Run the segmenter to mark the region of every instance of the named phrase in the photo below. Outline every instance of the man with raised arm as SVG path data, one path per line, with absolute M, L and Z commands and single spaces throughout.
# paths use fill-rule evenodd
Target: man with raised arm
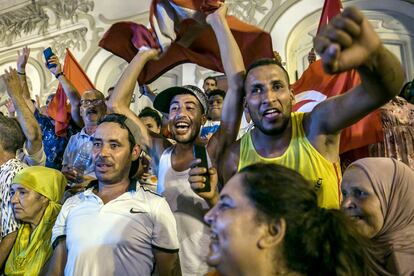
M 341 174 L 339 164 L 339 142 L 341 130 L 351 125 L 372 111 L 381 106 L 399 93 L 403 80 L 403 72 L 397 58 L 386 49 L 365 16 L 354 7 L 346 9 L 326 26 L 314 40 L 315 50 L 321 55 L 325 69 L 329 73 L 338 73 L 355 68 L 361 76 L 362 84 L 339 96 L 330 98 L 316 106 L 310 113 L 292 112 L 293 95 L 287 72 L 279 63 L 273 60 L 260 60 L 252 64 L 247 70 L 244 82 L 247 106 L 255 127 L 240 140 L 232 144 L 228 149 L 222 163 L 222 175 L 225 182 L 239 170 L 248 165 L 259 162 L 280 164 L 297 171 L 310 181 L 317 193 L 319 206 L 330 208 L 339 208 L 340 200 L 340 186 Z M 193 188 L 203 187 L 203 180 L 199 174 L 205 172 L 205 169 L 196 168 L 190 171 Z M 215 197 L 210 194 L 203 197 Z
M 55 134 L 54 120 L 51 117 L 42 115 L 38 109 L 36 109 L 34 105 L 28 103 L 31 99 L 29 90 L 27 85 L 26 74 L 26 67 L 30 54 L 30 48 L 24 47 L 21 52 L 18 50 L 17 69 L 17 73 L 19 77 L 23 91 L 22 96 L 27 103 L 29 108 L 34 115 L 40 127 L 42 135 L 42 140 L 46 157 L 46 166 L 60 170 L 62 167 L 62 161 L 64 152 L 69 139 L 72 135 L 79 131 L 78 126 L 83 126 L 79 113 L 79 106 L 80 96 L 77 90 L 72 85 L 68 79 L 63 75 L 61 66 L 56 56 L 51 57 L 50 63 L 56 65 L 56 66 L 49 69 L 57 78 L 62 85 L 64 91 L 70 100 L 72 109 L 71 110 L 72 119 L 67 129 L 67 135 L 64 137 L 60 137 Z M 46 108 L 54 95 L 54 93 L 48 97 L 46 103 Z
M 203 216 L 210 204 L 193 192 L 188 181 L 190 167 L 194 160 L 193 149 L 202 125 L 206 120 L 207 106 L 207 99 L 202 90 L 194 86 L 186 85 L 186 86 L 169 88 L 158 94 L 154 102 L 154 107 L 160 111 L 169 114 L 169 127 L 173 137 L 178 142 L 172 147 L 166 139 L 152 134 L 145 127 L 143 123 L 139 121 L 142 137 L 142 143 L 147 146 L 153 158 L 159 160 L 158 175 L 158 189 L 166 198 L 176 218 L 180 245 L 180 258 L 182 266 L 183 275 L 204 275 L 208 270 L 205 260 L 209 243 L 209 230 L 203 222 Z M 224 102 L 220 128 L 212 137 L 206 148 L 210 160 L 214 165 L 219 161 L 224 150 L 230 143 L 236 139 L 240 121 L 240 117 L 243 107 L 234 105 L 234 103 L 243 101 L 242 80 L 244 67 L 242 58 L 235 42 L 227 25 L 222 23 L 218 18 L 224 18 L 226 9 L 219 9 L 216 13 L 208 16 L 207 21 L 212 27 L 219 41 L 221 54 L 229 88 Z M 140 51 L 131 62 L 116 86 L 113 94 L 109 102 L 110 110 L 130 116 L 131 112 L 128 107 L 137 77 L 146 62 L 156 56 L 157 51 L 151 50 L 149 51 Z
M 18 121 L 26 138 L 23 148 L 17 152 L 17 156 L 21 161 L 30 166 L 34 166 L 45 165 L 46 157 L 43 149 L 41 131 L 39 125 L 34 116 L 29 106 L 33 105 L 30 99 L 24 99 L 23 94 L 24 88 L 21 86 L 26 84 L 21 82 L 15 69 L 11 69 L 5 72 L 4 79 L 7 87 L 7 91 L 12 101 L 16 111 Z
M 79 109 L 84 125 L 80 132 L 71 136 L 68 143 L 63 156 L 62 167 L 62 172 L 71 184 L 78 184 L 95 178 L 94 168 L 91 155 L 92 151 L 92 144 L 93 136 L 100 120 L 105 116 L 106 112 L 105 98 L 101 91 L 95 90 L 89 90 L 84 92 L 81 98 Z

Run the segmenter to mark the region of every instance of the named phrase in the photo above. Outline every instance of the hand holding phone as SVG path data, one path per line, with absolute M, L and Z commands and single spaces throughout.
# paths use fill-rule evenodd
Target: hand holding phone
M 204 146 L 194 145 L 193 152 L 194 150 L 194 155 L 195 159 L 199 159 L 202 161 L 201 162 L 198 166 L 206 169 L 206 173 L 202 175 L 206 179 L 204 188 L 196 190 L 198 191 L 196 192 L 209 192 L 211 189 L 210 180 L 210 176 L 208 172 L 209 167 L 207 157 L 207 152 L 205 147 Z
M 53 50 L 49 47 L 47 48 L 43 51 L 43 52 L 46 62 L 48 69 L 53 68 L 57 66 L 58 65 L 54 64 L 49 63 L 49 59 L 53 56 L 56 55 L 51 51 Z
M 200 166 L 201 160 L 197 159 L 192 162 L 188 180 L 192 189 L 195 193 L 206 201 L 211 208 L 218 202 L 220 197 L 218 187 L 218 176 L 216 168 L 212 167 L 208 169 Z M 205 191 L 208 187 L 206 187 L 206 179 L 208 179 L 209 187 L 209 191 Z M 206 173 L 208 173 L 208 178 L 204 178 Z

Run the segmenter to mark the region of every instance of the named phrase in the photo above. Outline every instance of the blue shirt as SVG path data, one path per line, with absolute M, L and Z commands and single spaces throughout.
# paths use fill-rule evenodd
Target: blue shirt
M 200 137 L 205 138 L 209 138 L 219 129 L 220 125 L 220 121 L 211 121 L 209 120 L 203 125 L 201 130 Z M 210 137 L 207 136 L 211 135 L 210 136 Z
M 68 126 L 67 131 L 66 137 L 60 137 L 55 134 L 55 126 L 52 121 L 52 119 L 48 117 L 43 115 L 36 109 L 35 114 L 34 112 L 35 117 L 38 122 L 42 132 L 42 138 L 43 146 L 46 156 L 46 162 L 45 167 L 53 168 L 61 171 L 64 152 L 70 137 L 80 131 L 80 130 L 72 120 L 70 122 Z

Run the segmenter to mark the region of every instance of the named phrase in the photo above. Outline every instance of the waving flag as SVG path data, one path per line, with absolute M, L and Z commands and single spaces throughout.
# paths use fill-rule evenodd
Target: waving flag
M 342 5 L 340 0 L 325 0 L 318 28 L 317 33 L 319 33 L 320 29 L 320 28 L 329 23 L 330 20 L 338 14 L 339 14 L 342 7 Z
M 296 104 L 293 109 L 296 111 L 309 112 L 319 103 L 330 97 L 342 94 L 360 84 L 360 78 L 358 72 L 354 70 L 349 71 L 334 75 L 329 75 L 324 72 L 321 60 L 318 60 L 309 66 L 302 76 L 293 86 Z M 381 121 L 378 112 L 374 111 L 353 125 L 343 130 L 341 133 L 340 154 L 350 150 L 362 147 L 366 145 L 376 143 L 382 139 L 382 130 Z
M 153 0 L 150 9 L 150 16 L 151 30 L 134 22 L 117 22 L 110 27 L 99 42 L 99 46 L 129 62 L 136 54 L 141 46 L 162 49 L 163 53 L 157 60 L 151 60 L 146 64 L 138 78 L 140 84 L 150 83 L 169 70 L 182 63 L 193 63 L 215 71 L 225 72 L 221 62 L 219 46 L 215 35 L 211 27 L 200 22 L 200 18 L 205 18 L 206 14 L 213 12 L 219 7 L 218 2 L 221 0 L 171 0 L 165 1 Z M 246 67 L 258 58 L 273 57 L 272 41 L 270 35 L 259 28 L 241 21 L 233 16 L 225 16 L 234 37 L 241 51 Z
M 360 84 L 360 78 L 357 70 L 352 70 L 338 74 L 330 75 L 324 72 L 321 59 L 311 64 L 305 71 L 301 77 L 293 86 L 296 104 L 293 109 L 296 111 L 310 112 L 316 105 L 330 97 L 342 94 Z M 381 140 L 383 135 L 380 117 L 378 111 L 374 111 L 353 125 L 341 131 L 340 150 L 341 154 L 354 149 L 360 148 L 369 144 L 376 143 Z M 326 25 L 331 19 L 339 13 L 342 6 L 340 0 L 326 0 L 324 4 L 320 21 L 318 28 L 318 33 L 322 26 Z
M 55 120 L 55 131 L 56 135 L 61 136 L 66 135 L 66 129 L 69 123 L 71 117 L 70 114 L 70 105 L 67 101 L 67 97 L 63 90 L 61 84 L 59 84 L 55 96 L 48 106 L 48 115 Z M 69 49 L 66 49 L 66 54 L 64 62 L 63 71 L 64 74 L 67 79 L 72 82 L 73 85 L 82 96 L 83 92 L 94 88 L 93 84 L 90 80 Z

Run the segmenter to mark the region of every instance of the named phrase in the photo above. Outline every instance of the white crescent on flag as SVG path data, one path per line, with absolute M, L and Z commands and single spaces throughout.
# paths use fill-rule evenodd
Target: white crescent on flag
M 311 112 L 315 106 L 319 104 L 321 102 L 327 99 L 327 96 L 321 92 L 314 90 L 308 90 L 306 91 L 305 91 L 295 95 L 295 108 L 294 106 L 295 111 L 304 112 Z

